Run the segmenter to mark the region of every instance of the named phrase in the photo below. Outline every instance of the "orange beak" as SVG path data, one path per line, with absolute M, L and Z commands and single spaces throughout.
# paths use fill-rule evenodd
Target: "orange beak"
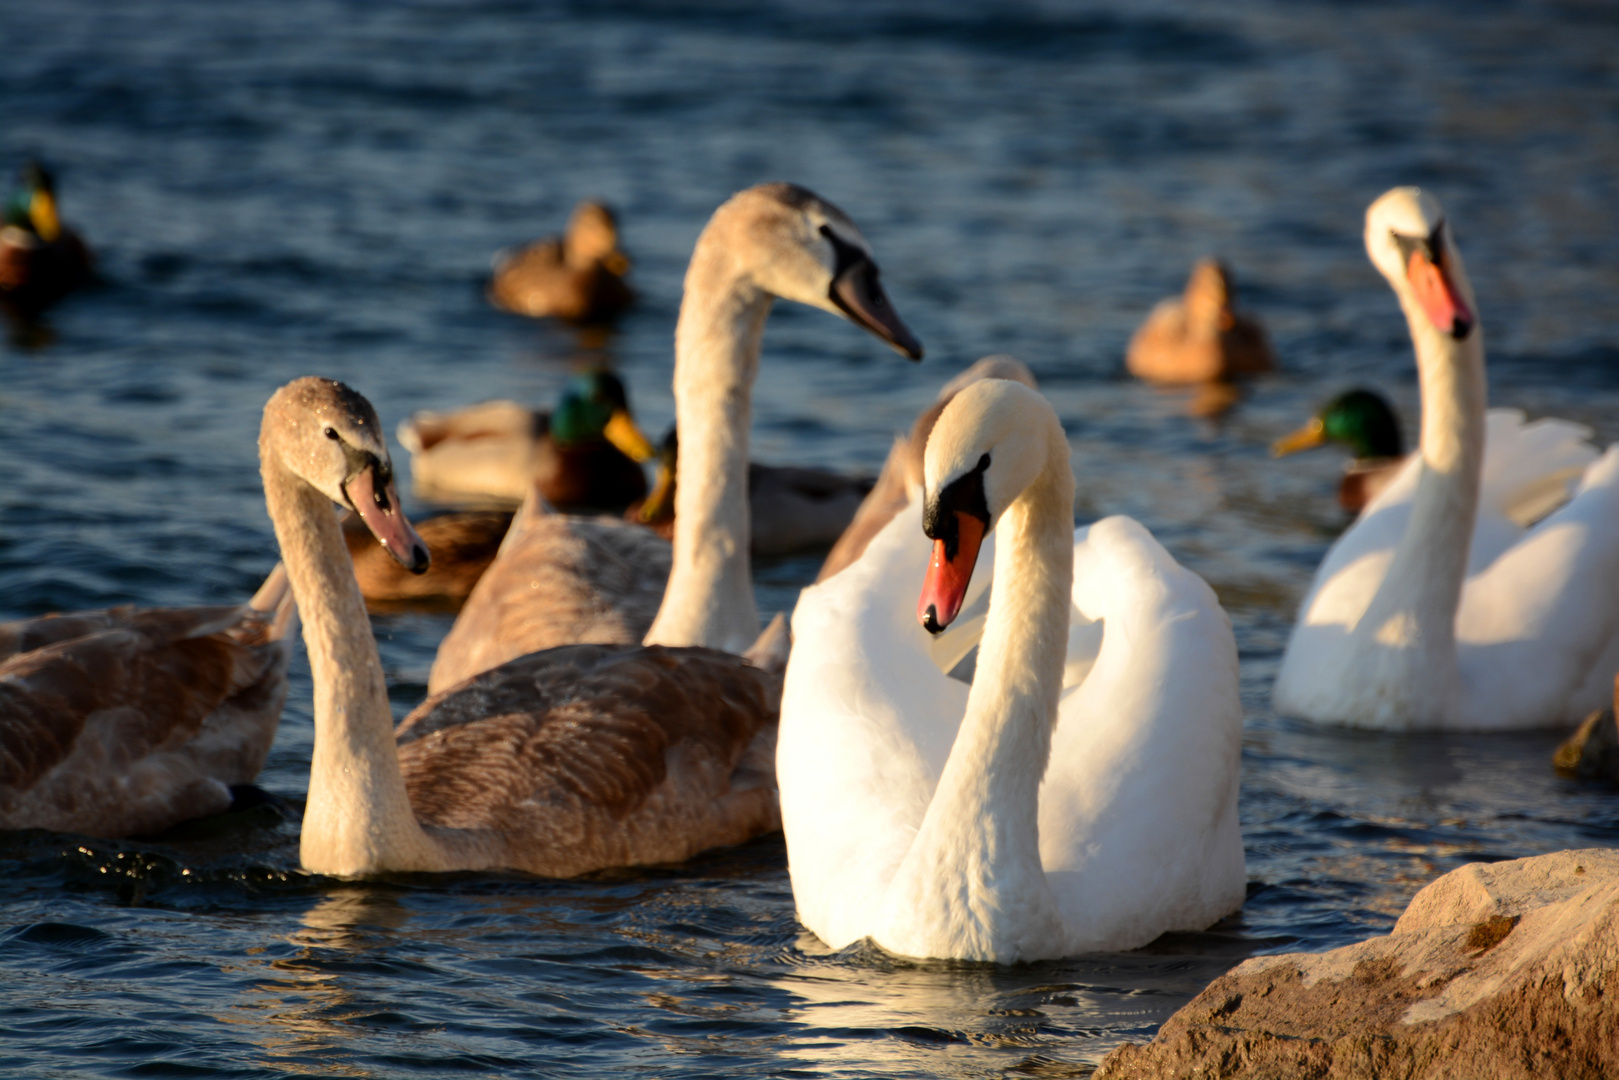
M 973 515 L 957 511 L 955 515 L 957 526 L 957 544 L 954 558 L 948 557 L 946 540 L 935 540 L 932 558 L 923 585 L 917 611 L 919 622 L 931 633 L 937 634 L 949 625 L 960 612 L 985 532 L 985 524 Z
M 1407 275 L 1417 299 L 1430 320 L 1436 328 L 1458 340 L 1465 338 L 1473 325 L 1473 315 L 1460 297 L 1443 267 L 1431 261 L 1422 249 L 1411 252 L 1407 268 Z

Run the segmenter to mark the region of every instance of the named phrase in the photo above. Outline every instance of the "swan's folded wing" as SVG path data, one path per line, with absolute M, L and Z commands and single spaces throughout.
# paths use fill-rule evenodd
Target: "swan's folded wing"
M 1206 582 L 1174 561 L 1145 528 L 1127 517 L 1109 517 L 1076 532 L 1074 598 L 1077 614 L 1101 626 L 1101 645 L 1087 676 L 1063 697 L 1040 803 L 1041 856 L 1067 925 L 1080 935 L 1070 947 L 1096 947 L 1083 938 L 1085 926 L 1136 927 L 1135 944 L 1144 944 L 1168 929 L 1200 929 L 1241 905 L 1246 884 L 1237 809 L 1242 724 L 1235 641 L 1229 620 Z
M 1590 441 L 1593 432 L 1587 426 L 1554 418 L 1544 418 L 1526 423 L 1521 409 L 1491 409 L 1487 415 L 1486 453 L 1481 475 L 1480 511 L 1511 521 L 1520 526 L 1529 526 L 1568 500 L 1584 472 L 1600 456 Z
M 143 610 L 124 608 L 51 620 L 32 620 L 33 628 L 50 637 L 68 626 L 92 627 L 92 632 L 17 654 L 0 666 L 0 828 L 41 827 L 106 836 L 149 833 L 229 805 L 226 785 L 251 781 L 268 751 L 286 692 L 287 642 L 269 637 L 270 622 L 239 607 Z
M 1470 700 L 1489 703 L 1488 709 L 1469 709 L 1471 717 L 1492 716 L 1506 729 L 1563 724 L 1604 703 L 1611 693 L 1613 673 L 1619 665 L 1619 447 L 1612 447 L 1586 473 L 1575 497 L 1542 521 L 1482 571 L 1467 578 L 1457 619 L 1459 655 Z
M 735 655 L 703 648 L 575 645 L 521 657 L 425 701 L 402 722 L 398 731 L 400 764 L 413 807 L 424 824 L 503 833 L 518 843 L 505 864 L 553 876 L 569 876 L 602 867 L 682 860 L 706 848 L 747 839 L 778 824 L 768 780 L 741 769 L 752 745 L 775 722 L 779 682 Z
M 794 644 L 785 681 L 777 770 L 794 892 L 801 921 L 834 948 L 848 944 L 869 929 L 871 909 L 906 851 L 923 816 L 964 712 L 967 687 L 939 672 L 928 652 L 928 638 L 913 614 L 932 546 L 921 530 L 919 499 L 888 523 L 853 566 L 802 593 L 792 619 Z M 993 557 L 986 542 L 975 577 L 974 590 L 986 588 Z

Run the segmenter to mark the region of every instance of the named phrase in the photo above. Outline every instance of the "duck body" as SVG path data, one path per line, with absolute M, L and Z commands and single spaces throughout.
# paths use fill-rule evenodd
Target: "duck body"
M 38 163 L 30 163 L 23 171 L 24 189 L 14 198 L 0 226 L 0 301 L 14 313 L 26 317 L 37 315 L 69 293 L 94 281 L 94 262 L 89 247 L 75 231 L 60 222 L 56 209 L 54 177 Z
M 380 546 L 358 515 L 347 515 L 342 522 L 343 537 L 369 611 L 387 612 L 407 607 L 459 610 L 496 555 L 513 519 L 513 513 L 501 511 L 471 511 L 439 515 L 421 522 L 417 529 L 432 556 L 432 566 L 423 574 L 412 574 Z
M 1127 370 L 1136 377 L 1160 383 L 1218 382 L 1269 371 L 1274 367 L 1274 354 L 1261 324 L 1232 308 L 1230 273 L 1216 261 L 1207 258 L 1196 265 L 1183 294 L 1160 302 L 1133 336 L 1126 351 Z
M 1277 711 L 1311 721 L 1390 730 L 1507 730 L 1572 724 L 1606 700 L 1619 650 L 1619 447 L 1598 457 L 1580 426 L 1549 419 L 1526 424 L 1521 414 L 1485 408 L 1484 354 L 1471 287 L 1438 203 L 1415 188 L 1397 188 L 1375 201 L 1367 215 L 1366 248 L 1403 303 L 1415 343 L 1424 406 L 1419 450 L 1329 552 L 1301 606 L 1274 691 Z
M 1237 813 L 1241 728 L 1235 645 L 1230 625 L 1206 583 L 1177 565 L 1138 523 L 1115 516 L 1073 532 L 1066 443 L 1049 407 L 1031 423 L 1023 399 L 1017 422 L 1048 444 L 1047 475 L 1017 495 L 1018 483 L 997 478 L 1018 451 L 1005 440 L 964 439 L 947 406 L 934 438 L 951 425 L 953 448 L 929 446 L 926 494 L 885 525 L 856 562 L 805 591 L 793 616 L 795 642 L 784 685 L 777 767 L 795 900 L 801 922 L 835 949 L 868 937 L 891 952 L 912 956 L 1010 962 L 1142 946 L 1168 930 L 1203 928 L 1241 906 L 1246 889 Z M 924 619 L 936 573 L 957 554 L 922 532 L 952 518 L 951 484 L 971 502 L 973 464 L 991 457 L 977 495 L 1003 534 L 982 541 L 994 570 L 962 583 L 959 624 L 932 638 L 918 623 L 916 588 L 924 579 Z M 943 674 L 972 646 L 982 625 L 976 672 L 970 687 Z M 964 409 L 1012 384 L 991 379 L 961 391 Z
M 486 294 L 490 303 L 503 310 L 530 317 L 555 317 L 578 323 L 601 323 L 617 317 L 634 302 L 634 294 L 624 278 L 630 263 L 617 246 L 617 221 L 611 211 L 600 203 L 582 202 L 575 208 L 564 237 L 550 237 L 497 254 Z
M 286 675 L 298 619 L 284 573 L 276 572 L 249 605 L 167 609 L 118 608 L 0 624 L 0 829 L 35 828 L 109 838 L 157 833 L 187 820 L 226 810 L 232 805 L 232 786 L 247 784 L 258 774 L 271 747 L 288 687 Z
M 397 437 L 411 454 L 412 488 L 418 497 L 431 502 L 481 504 L 515 509 L 535 487 L 552 507 L 560 510 L 620 512 L 647 493 L 647 482 L 639 463 L 655 452 L 631 417 L 624 384 L 611 372 L 596 370 L 579 373 L 568 381 L 551 415 L 508 400 L 489 401 L 451 412 L 420 411 L 398 426 Z

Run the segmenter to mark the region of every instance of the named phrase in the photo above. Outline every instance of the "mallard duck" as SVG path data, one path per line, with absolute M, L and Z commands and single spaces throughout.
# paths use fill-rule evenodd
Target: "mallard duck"
M 1364 239 L 1370 259 L 1398 296 L 1414 342 L 1422 402 L 1420 445 L 1392 482 L 1330 549 L 1301 605 L 1273 692 L 1277 712 L 1315 722 L 1400 731 L 1447 730 L 1499 731 L 1572 724 L 1608 699 L 1619 650 L 1619 444 L 1598 457 L 1584 427 L 1548 418 L 1525 424 L 1522 414 L 1486 409 L 1485 359 L 1477 303 L 1451 229 L 1436 198 L 1419 188 L 1400 187 L 1383 194 L 1367 211 Z
M 1346 465 L 1338 491 L 1338 503 L 1348 513 L 1357 514 L 1394 478 L 1403 463 L 1405 452 L 1399 421 L 1385 398 L 1371 390 L 1353 389 L 1337 396 L 1320 409 L 1307 424 L 1273 443 L 1271 450 L 1276 458 L 1315 448 L 1332 441 L 1350 448 L 1353 458 Z
M 1038 392 L 1011 380 L 979 379 L 959 391 L 939 415 L 926 446 L 923 489 L 847 569 L 803 591 L 793 616 L 794 643 L 784 684 L 776 769 L 798 920 L 834 949 L 869 939 L 890 952 L 910 956 L 1008 963 L 1141 947 L 1167 931 L 1203 929 L 1243 905 L 1247 882 L 1238 810 L 1243 723 L 1236 644 L 1229 619 L 1206 582 L 1182 566 L 1136 521 L 1116 515 L 1075 530 L 1070 448 L 1055 412 Z M 971 687 L 944 674 L 975 644 L 979 656 Z
M 509 312 L 532 317 L 552 316 L 575 322 L 601 322 L 617 316 L 632 303 L 635 295 L 623 279 L 631 264 L 618 247 L 617 223 L 612 211 L 600 203 L 585 201 L 576 205 L 563 237 L 550 237 L 497 254 L 486 295 L 493 305 Z
M 491 568 L 477 586 L 440 649 L 429 683 L 430 690 L 448 687 L 491 664 L 541 648 L 576 640 L 581 624 L 625 635 L 604 640 L 643 640 L 650 645 L 703 645 L 741 654 L 761 636 L 750 571 L 748 475 L 749 395 L 758 364 L 763 324 L 775 299 L 791 299 L 841 315 L 915 359 L 922 351 L 884 296 L 870 249 L 848 216 L 801 187 L 770 183 L 739 193 L 717 210 L 698 240 L 690 262 L 675 341 L 674 393 L 681 441 L 671 570 L 663 587 L 652 554 L 609 558 L 592 554 L 599 545 L 654 545 L 669 551 L 654 535 L 629 523 L 542 515 L 531 500 Z M 638 620 L 654 605 L 657 613 L 649 630 Z M 613 574 L 623 587 L 602 588 L 600 577 Z
M 536 485 L 547 503 L 557 510 L 618 512 L 647 493 L 646 477 L 638 463 L 653 457 L 654 449 L 633 420 L 623 382 L 610 371 L 591 370 L 578 373 L 566 383 L 554 409 L 549 415 L 511 401 L 490 401 L 448 413 L 421 411 L 399 424 L 398 441 L 411 453 L 413 492 L 425 501 L 456 504 L 470 502 L 515 509 Z
M 777 556 L 832 544 L 844 532 L 873 484 L 871 479 L 847 476 L 829 470 L 797 466 L 773 466 L 750 461 L 748 468 L 748 495 L 751 526 L 749 547 L 754 555 Z M 677 495 L 678 435 L 673 427 L 661 442 L 652 493 L 626 516 L 671 539 L 674 531 L 674 503 Z
M 1232 299 L 1233 287 L 1229 269 L 1211 258 L 1196 263 L 1182 296 L 1165 299 L 1158 304 L 1132 338 L 1127 351 L 1127 368 L 1132 375 L 1149 381 L 1165 383 L 1215 382 L 1271 370 L 1275 361 L 1266 334 L 1257 320 L 1234 310 Z
M 157 609 L 125 607 L 0 623 L 0 829 L 38 828 L 102 837 L 152 834 L 193 818 L 224 811 L 259 772 L 273 742 L 288 687 L 286 675 L 298 619 L 285 572 L 278 566 L 250 602 L 245 605 Z
M 35 315 L 93 278 L 93 257 L 80 235 L 60 221 L 56 200 L 54 176 L 39 163 L 30 161 L 22 170 L 22 187 L 7 206 L 0 230 L 0 302 L 22 316 Z

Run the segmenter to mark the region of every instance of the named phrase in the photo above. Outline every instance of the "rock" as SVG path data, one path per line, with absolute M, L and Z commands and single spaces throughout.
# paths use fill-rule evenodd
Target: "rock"
M 1583 779 L 1598 779 L 1619 782 L 1619 726 L 1616 722 L 1614 710 L 1610 707 L 1593 713 L 1585 719 L 1575 733 L 1556 750 L 1553 764 L 1558 771 Z
M 1436 1080 L 1443 1077 L 1580 1080 L 1619 1077 L 1619 850 L 1583 849 L 1494 864 L 1469 864 L 1432 882 L 1415 897 L 1390 934 L 1321 954 L 1296 953 L 1252 958 L 1218 979 L 1168 1021 L 1150 1044 L 1119 1046 L 1103 1061 L 1095 1080 L 1145 1080 L 1149 1078 L 1275 1078 L 1279 1080 Z

